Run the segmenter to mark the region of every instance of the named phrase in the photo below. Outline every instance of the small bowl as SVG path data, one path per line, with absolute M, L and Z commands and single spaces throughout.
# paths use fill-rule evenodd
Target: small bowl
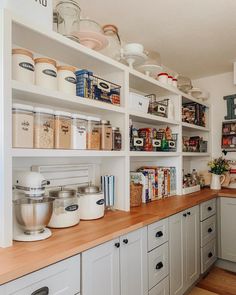
M 124 46 L 124 51 L 129 54 L 142 54 L 144 50 L 144 48 L 142 44 L 136 43 L 129 43 Z

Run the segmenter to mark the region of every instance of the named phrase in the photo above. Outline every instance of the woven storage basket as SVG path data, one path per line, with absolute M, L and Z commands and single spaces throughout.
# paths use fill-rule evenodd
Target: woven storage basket
M 142 193 L 143 185 L 141 184 L 136 184 L 133 182 L 131 182 L 130 185 L 130 206 L 133 207 L 140 206 L 142 202 Z

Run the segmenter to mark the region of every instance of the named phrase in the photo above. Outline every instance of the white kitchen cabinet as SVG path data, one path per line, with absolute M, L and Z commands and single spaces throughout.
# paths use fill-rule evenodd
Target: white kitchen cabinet
M 205 273 L 216 260 L 217 259 L 216 244 L 216 240 L 214 239 L 211 241 L 203 247 L 201 249 L 201 272 L 204 273 Z
M 58 295 L 79 294 L 80 290 L 80 254 L 57 263 L 30 274 L 22 277 L 4 285 L 0 286 L 0 294 L 3 295 L 53 295 Z
M 170 274 L 170 295 L 181 295 L 198 279 L 200 272 L 200 254 L 199 231 L 199 207 L 195 206 L 185 211 L 179 213 L 169 218 L 169 252 Z
M 144 295 L 148 294 L 147 249 L 147 228 L 145 227 L 98 246 L 82 253 L 82 295 L 88 295 Z
M 159 284 L 154 287 L 149 291 L 149 295 L 169 295 L 169 277 L 166 277 L 166 278 L 159 283 Z
M 221 258 L 227 260 L 234 262 L 236 262 L 236 208 L 236 199 L 232 198 L 221 198 L 220 201 L 220 218 L 221 222 L 220 231 L 221 239 L 220 237 L 221 243 Z
M 168 240 L 168 220 L 167 218 L 148 225 L 148 251 L 150 251 L 155 248 L 167 242 Z

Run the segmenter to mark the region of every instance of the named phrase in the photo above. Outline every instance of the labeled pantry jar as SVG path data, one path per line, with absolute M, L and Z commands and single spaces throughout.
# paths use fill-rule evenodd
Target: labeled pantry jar
M 58 75 L 58 79 L 57 77 L 58 83 L 58 90 L 64 93 L 72 95 L 76 95 L 76 76 L 75 74 L 76 68 L 72 66 L 59 66 L 57 67 Z
M 110 121 L 105 120 L 101 120 L 100 122 L 101 134 L 101 150 L 112 150 L 112 125 L 111 127 Z
M 12 111 L 12 144 L 14 148 L 33 148 L 33 130 L 34 118 L 33 107 L 29 105 L 19 104 L 13 104 Z
M 87 149 L 92 150 L 100 150 L 100 133 L 101 135 L 100 128 L 100 118 L 94 117 L 88 117 L 88 124 L 87 141 Z
M 34 118 L 34 148 L 45 149 L 53 149 L 54 147 L 54 111 L 50 109 L 44 108 L 35 107 L 34 110 L 35 113 Z
M 71 149 L 71 113 L 60 111 L 55 111 L 55 148 L 58 149 Z
M 122 147 L 122 137 L 119 127 L 112 127 L 112 150 L 116 151 L 120 151 Z
M 35 84 L 44 88 L 46 88 L 52 90 L 57 90 L 57 72 L 56 61 L 52 59 L 46 58 L 36 58 L 35 61 Z
M 34 84 L 34 74 L 35 68 L 34 64 L 33 53 L 25 49 L 22 49 L 16 48 L 12 50 L 12 76 L 13 80 L 15 80 L 29 84 Z
M 88 121 L 86 116 L 78 114 L 72 114 L 72 149 L 84 150 L 86 149 L 87 141 L 87 135 Z

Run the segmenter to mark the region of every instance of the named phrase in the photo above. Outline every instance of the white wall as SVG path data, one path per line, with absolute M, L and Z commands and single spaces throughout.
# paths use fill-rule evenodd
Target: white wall
M 213 157 L 217 157 L 222 155 L 221 148 L 221 137 L 222 121 L 224 121 L 224 117 L 227 113 L 226 108 L 226 102 L 223 98 L 223 96 L 231 95 L 232 94 L 236 94 L 236 85 L 233 84 L 233 72 L 228 72 L 230 73 L 225 73 L 213 76 L 203 78 L 193 81 L 194 86 L 202 88 L 210 92 L 210 102 L 212 106 L 211 124 L 212 128 L 212 151 Z M 227 154 L 227 158 L 232 159 L 236 159 L 236 152 L 231 152 Z

